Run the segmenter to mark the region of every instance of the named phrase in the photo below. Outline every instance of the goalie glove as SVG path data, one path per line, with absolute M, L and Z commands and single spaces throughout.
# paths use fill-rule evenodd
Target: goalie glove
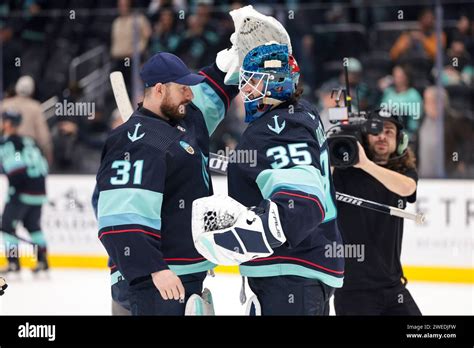
M 259 207 L 247 208 L 230 197 L 217 195 L 198 199 L 193 202 L 192 217 L 192 231 L 194 243 L 198 252 L 211 262 L 223 265 L 237 265 L 256 258 L 267 257 L 273 253 L 273 249 L 283 244 L 286 240 L 280 221 L 277 204 L 269 200 L 264 200 Z
M 232 44 L 232 48 L 223 50 L 219 52 L 216 58 L 216 63 L 219 69 L 227 74 L 224 79 L 226 85 L 238 84 L 239 80 L 239 71 L 245 57 L 249 51 L 256 47 L 274 41 L 278 43 L 287 45 L 289 54 L 292 54 L 292 48 L 290 38 L 284 26 L 273 17 L 264 15 L 255 10 L 251 5 L 249 5 L 229 12 L 234 22 L 235 31 L 231 36 L 230 40 Z

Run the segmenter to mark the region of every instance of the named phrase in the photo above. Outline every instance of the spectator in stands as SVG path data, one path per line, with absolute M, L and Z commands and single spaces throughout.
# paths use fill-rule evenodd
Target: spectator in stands
M 179 11 L 183 11 L 187 10 L 187 0 L 151 0 L 148 6 L 147 15 L 151 22 L 156 22 L 159 18 L 161 14 L 161 9 L 170 9 L 177 14 Z
M 12 109 L 17 111 L 22 114 L 23 120 L 18 130 L 18 134 L 21 136 L 27 136 L 34 139 L 51 165 L 53 159 L 52 150 L 52 144 L 51 135 L 45 118 L 40 103 L 32 98 L 34 92 L 35 86 L 33 78 L 30 76 L 22 76 L 17 82 L 15 86 L 15 96 L 5 99 L 0 105 L 0 110 Z
M 403 58 L 414 56 L 418 57 L 423 56 L 431 60 L 434 60 L 436 53 L 436 47 L 437 43 L 435 29 L 434 31 L 435 19 L 434 14 L 432 10 L 428 8 L 423 10 L 420 14 L 418 20 L 419 26 L 419 30 L 417 30 L 406 32 L 400 35 L 393 46 L 390 51 L 390 57 L 394 62 Z M 445 33 L 442 33 L 442 43 L 443 49 L 446 45 L 446 37 Z
M 132 12 L 132 5 L 131 0 L 118 0 L 118 7 L 119 15 L 112 24 L 111 41 L 111 56 L 113 60 L 113 70 L 117 70 L 123 73 L 127 86 L 130 86 L 131 72 L 131 63 L 126 61 L 127 57 L 130 61 L 133 55 L 135 46 L 137 46 L 139 53 L 143 54 L 146 48 L 152 32 L 150 24 L 146 17 L 142 14 L 138 13 L 136 14 Z M 136 24 L 138 41 L 134 40 L 134 30 Z
M 74 153 L 79 131 L 79 124 L 82 120 L 82 117 L 77 117 L 73 114 L 57 114 L 55 111 L 55 115 L 48 120 L 48 123 L 51 130 L 54 150 L 54 162 L 50 172 L 69 173 L 77 173 L 77 163 L 74 162 Z M 65 97 L 66 103 L 75 103 L 79 102 L 83 92 L 78 83 L 76 82 L 70 85 L 68 89 L 68 93 Z
M 202 18 L 198 17 L 195 13 L 194 15 L 189 16 L 187 22 L 188 28 L 184 34 L 180 44 L 177 50 L 177 54 L 186 64 L 190 69 L 197 69 L 211 62 L 214 58 L 217 52 L 217 49 L 220 39 L 217 33 L 206 29 L 207 22 Z
M 442 82 L 444 86 L 453 85 L 471 86 L 473 83 L 474 69 L 471 58 L 465 47 L 464 41 L 455 38 L 451 43 L 450 47 L 448 50 L 447 55 L 446 64 L 441 75 Z
M 370 90 L 368 86 L 362 79 L 362 74 L 363 70 L 362 65 L 358 59 L 352 57 L 347 59 L 347 61 L 343 61 L 344 64 L 347 64 L 348 74 L 348 79 L 350 90 L 350 94 L 352 98 L 352 111 L 355 112 L 359 111 L 364 111 L 373 106 L 375 102 L 373 95 Z M 343 68 L 338 77 L 334 79 L 330 80 L 335 85 L 336 83 L 345 88 L 346 84 L 345 77 L 345 72 Z
M 45 29 L 49 19 L 41 13 L 47 5 L 47 0 L 29 0 L 23 2 L 23 8 L 26 12 L 22 18 L 21 32 L 22 46 L 21 58 L 22 60 L 21 71 L 22 75 L 31 75 L 35 81 L 40 81 L 47 53 Z
M 102 150 L 105 144 L 110 128 L 108 118 L 102 110 L 98 109 L 94 111 L 94 117 L 90 119 L 83 117 L 79 118 L 83 121 L 79 123 L 77 141 L 74 148 L 74 163 L 76 161 L 78 173 L 85 174 L 92 174 L 97 173 L 100 165 L 100 161 Z
M 470 57 L 474 57 L 474 21 L 470 20 L 467 15 L 461 15 L 457 23 L 456 28 L 452 36 L 452 41 L 462 41 L 464 44 L 468 53 L 469 53 Z
M 381 108 L 389 111 L 394 115 L 401 116 L 404 122 L 404 126 L 412 142 L 416 144 L 416 136 L 419 126 L 422 113 L 422 98 L 420 94 L 412 85 L 411 71 L 407 65 L 396 65 L 392 71 L 392 76 L 381 79 L 379 83 L 379 87 L 383 92 L 383 94 L 380 105 Z M 391 82 L 392 86 L 387 85 Z
M 203 27 L 206 31 L 210 31 L 216 33 L 220 33 L 221 29 L 216 19 L 213 15 L 212 10 L 213 12 L 212 0 L 198 0 L 195 13 L 202 22 Z
M 169 52 L 174 53 L 179 45 L 181 38 L 177 30 L 176 15 L 170 7 L 160 9 L 159 20 L 153 25 L 153 33 L 151 37 L 149 49 L 151 54 L 154 54 L 161 51 Z
M 117 108 L 111 113 L 110 123 L 109 125 L 112 130 L 124 123 L 119 110 Z
M 19 9 L 19 4 L 12 1 L 7 1 L 0 5 L 0 43 L 4 46 L 2 47 L 3 53 L 3 59 L 2 63 L 3 71 L 3 81 L 3 86 L 0 86 L 0 93 L 4 90 L 13 90 L 14 85 L 20 76 L 20 69 L 15 64 L 15 59 L 21 55 L 21 42 L 14 38 L 18 37 L 19 33 L 20 19 L 14 16 L 10 16 L 10 12 Z
M 444 161 L 445 165 L 446 173 L 448 177 L 464 177 L 468 176 L 469 165 L 472 165 L 471 142 L 474 137 L 473 127 L 471 122 L 457 114 L 451 109 L 447 92 L 443 89 L 439 94 L 436 86 L 430 86 L 424 92 L 424 110 L 425 116 L 421 125 L 419 135 L 419 168 L 418 170 L 420 177 L 424 177 L 433 178 L 438 176 L 436 170 L 439 165 L 439 161 Z M 437 100 L 443 97 L 444 105 L 444 154 L 439 154 L 439 148 L 440 140 L 437 134 L 437 124 L 439 116 L 437 109 Z
M 317 93 L 318 99 L 318 110 L 320 114 L 320 117 L 326 132 L 332 125 L 329 121 L 329 114 L 328 109 L 336 106 L 335 95 L 334 98 L 331 97 L 332 91 L 341 87 L 345 85 L 343 84 L 341 85 L 338 81 L 334 80 L 330 80 L 321 86 Z

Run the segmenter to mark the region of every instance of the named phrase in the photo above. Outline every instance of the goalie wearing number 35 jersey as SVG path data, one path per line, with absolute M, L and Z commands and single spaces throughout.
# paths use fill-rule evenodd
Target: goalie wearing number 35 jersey
M 246 55 L 240 75 L 240 89 L 244 96 L 246 112 L 246 121 L 250 123 L 243 135 L 236 151 L 256 151 L 257 159 L 255 167 L 248 163 L 230 163 L 228 170 L 228 187 L 230 196 L 247 207 L 256 206 L 265 207 L 270 201 L 278 206 L 278 214 L 282 230 L 286 238 L 285 243 L 275 248 L 270 256 L 252 259 L 240 266 L 241 275 L 250 277 L 295 276 L 316 279 L 333 288 L 341 288 L 343 281 L 343 257 L 333 257 L 334 253 L 328 253 L 328 248 L 334 248 L 343 244 L 336 220 L 335 190 L 332 182 L 328 154 L 328 148 L 323 127 L 318 114 L 308 102 L 295 98 L 296 85 L 299 69 L 292 56 L 288 54 L 286 45 L 269 44 L 257 47 Z
M 208 259 L 216 263 L 227 265 L 239 264 L 242 275 L 247 276 L 249 285 L 258 300 L 249 301 L 249 313 L 268 315 L 329 315 L 329 299 L 336 288 L 343 287 L 344 259 L 336 254 L 342 248 L 342 240 L 337 224 L 337 212 L 335 202 L 335 191 L 332 181 L 325 133 L 318 113 L 305 101 L 300 101 L 296 88 L 299 76 L 299 69 L 293 57 L 289 54 L 287 45 L 270 42 L 250 50 L 245 57 L 239 76 L 239 88 L 244 98 L 247 127 L 236 150 L 239 158 L 255 158 L 248 153 L 252 151 L 256 153 L 256 163 L 230 163 L 228 169 L 228 197 L 215 196 L 197 199 L 193 204 L 193 236 L 197 250 Z
M 344 259 L 336 254 L 342 248 L 342 240 L 337 224 L 337 212 L 335 202 L 335 191 L 332 181 L 325 133 L 318 114 L 308 102 L 299 100 L 296 90 L 299 74 L 299 69 L 293 57 L 289 54 L 287 45 L 270 42 L 248 51 L 240 70 L 239 87 L 245 102 L 247 127 L 236 150 L 239 158 L 255 158 L 248 153 L 252 151 L 256 153 L 256 163 L 230 163 L 228 169 L 228 197 L 215 196 L 197 199 L 193 204 L 193 236 L 197 250 L 209 260 L 224 265 L 240 265 L 241 274 L 248 277 L 249 285 L 260 303 L 259 307 L 263 315 L 329 315 L 329 299 L 335 288 L 343 287 Z

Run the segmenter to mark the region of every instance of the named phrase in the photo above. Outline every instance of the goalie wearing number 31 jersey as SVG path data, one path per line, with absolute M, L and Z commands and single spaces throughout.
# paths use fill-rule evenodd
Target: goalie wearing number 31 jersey
M 257 159 L 255 167 L 248 163 L 231 163 L 228 169 L 228 187 L 230 196 L 247 207 L 256 206 L 264 210 L 269 201 L 278 206 L 278 219 L 287 241 L 273 249 L 271 256 L 255 258 L 240 265 L 241 275 L 249 277 L 249 284 L 260 302 L 263 314 L 328 314 L 327 301 L 333 289 L 341 287 L 343 282 L 343 257 L 334 257 L 335 253 L 327 251 L 341 246 L 342 242 L 336 219 L 335 191 L 332 181 L 324 129 L 318 114 L 309 103 L 294 96 L 299 75 L 299 69 L 295 60 L 288 52 L 287 45 L 267 44 L 254 49 L 247 54 L 240 73 L 240 89 L 244 97 L 248 127 L 242 136 L 236 151 L 256 151 Z M 287 299 L 291 293 L 294 297 L 294 304 Z M 319 289 L 324 289 L 318 303 Z
M 193 200 L 212 194 L 212 184 L 210 180 L 208 162 L 209 137 L 223 118 L 233 97 L 238 93 L 238 88 L 224 85 L 223 80 L 225 73 L 214 64 L 204 68 L 197 74 L 192 74 L 179 58 L 169 53 L 161 52 L 156 54 L 146 62 L 140 73 L 146 88 L 143 104 L 131 116 L 128 121 L 111 132 L 104 147 L 101 164 L 97 177 L 99 238 L 112 260 L 112 288 L 114 300 L 135 315 L 184 315 L 185 303 L 194 292 L 200 294 L 204 272 L 216 266 L 197 253 L 191 238 L 191 209 Z M 178 300 L 178 290 L 185 302 L 165 301 L 171 299 Z M 159 278 L 160 273 L 169 275 L 167 279 Z M 177 285 L 169 286 L 170 278 Z

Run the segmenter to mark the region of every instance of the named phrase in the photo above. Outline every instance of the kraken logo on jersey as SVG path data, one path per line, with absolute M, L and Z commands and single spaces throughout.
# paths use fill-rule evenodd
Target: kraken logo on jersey
M 144 133 L 138 135 L 138 129 L 141 125 L 142 124 L 139 123 L 135 124 L 135 129 L 133 134 L 132 135 L 129 131 L 128 133 L 127 131 L 128 137 L 132 142 L 134 142 L 142 138 L 146 134 Z
M 277 134 L 279 134 L 282 132 L 286 125 L 286 121 L 284 120 L 281 125 L 278 122 L 278 115 L 274 115 L 276 116 L 273 116 L 274 122 L 274 126 L 272 126 L 269 124 L 267 124 L 268 128 Z
M 192 146 L 187 143 L 184 141 L 180 141 L 180 144 L 183 149 L 190 154 L 193 155 L 195 152 Z

